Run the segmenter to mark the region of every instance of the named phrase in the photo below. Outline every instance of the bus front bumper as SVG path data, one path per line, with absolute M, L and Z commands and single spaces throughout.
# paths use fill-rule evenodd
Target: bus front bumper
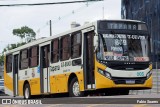
M 144 80 L 144 83 L 115 83 L 115 81 L 111 79 L 107 78 L 104 76 L 98 73 L 97 72 L 96 79 L 96 89 L 112 88 L 122 88 L 137 89 L 151 89 L 152 87 L 152 80 L 153 76 L 152 75 L 147 79 Z

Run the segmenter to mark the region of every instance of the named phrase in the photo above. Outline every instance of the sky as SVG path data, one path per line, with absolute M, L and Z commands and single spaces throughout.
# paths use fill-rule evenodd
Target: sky
M 103 0 L 105 1 L 95 2 L 85 3 L 65 4 L 50 5 L 36 6 L 26 6 L 6 7 L 0 7 L 0 54 L 4 48 L 9 44 L 16 43 L 22 41 L 17 37 L 12 34 L 13 29 L 17 28 L 21 28 L 23 26 L 27 26 L 33 29 L 36 33 L 36 37 L 37 39 L 43 37 L 48 37 L 50 36 L 49 29 L 49 20 L 52 20 L 52 33 L 53 37 L 55 35 L 71 29 L 71 26 L 70 26 L 72 22 L 76 22 L 82 25 L 86 22 L 92 22 L 96 20 L 103 19 L 121 19 L 121 0 Z M 19 4 L 32 3 L 40 3 L 55 2 L 78 1 L 76 0 L 0 0 L 0 5 L 11 4 Z

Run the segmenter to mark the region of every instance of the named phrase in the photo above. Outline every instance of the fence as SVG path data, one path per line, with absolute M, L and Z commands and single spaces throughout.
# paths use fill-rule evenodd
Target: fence
M 154 63 L 155 67 L 152 71 L 153 79 L 153 84 L 152 89 L 146 90 L 130 90 L 130 94 L 145 94 L 156 93 L 160 93 L 160 67 L 159 69 L 160 63 Z

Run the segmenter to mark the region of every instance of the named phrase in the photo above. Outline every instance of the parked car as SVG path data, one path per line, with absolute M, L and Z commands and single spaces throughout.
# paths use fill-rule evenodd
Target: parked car
M 0 93 L 4 93 L 4 79 L 0 79 Z

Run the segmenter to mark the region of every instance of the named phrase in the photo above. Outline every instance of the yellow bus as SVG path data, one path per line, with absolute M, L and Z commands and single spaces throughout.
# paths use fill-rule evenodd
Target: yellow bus
M 152 65 L 150 61 L 150 36 L 146 25 L 144 22 L 132 20 L 97 20 L 97 21 L 73 28 L 66 32 L 53 36 L 46 38 L 42 38 L 12 50 L 6 52 L 4 63 L 4 81 L 5 93 L 12 96 L 24 96 L 25 99 L 28 99 L 35 95 L 51 94 L 62 93 L 69 93 L 69 96 L 76 97 L 83 96 L 85 92 L 103 92 L 107 95 L 108 94 L 116 94 L 125 95 L 129 94 L 129 90 L 133 90 L 148 89 L 152 88 Z

